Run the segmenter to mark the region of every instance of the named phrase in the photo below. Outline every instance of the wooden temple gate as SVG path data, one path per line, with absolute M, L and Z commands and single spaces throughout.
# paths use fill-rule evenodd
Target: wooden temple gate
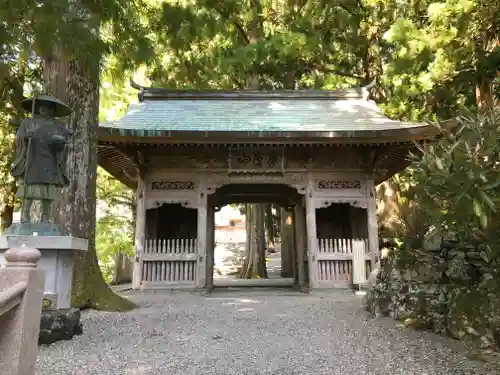
M 270 192 L 277 183 L 295 191 L 284 196 L 297 195 L 289 208 L 294 221 L 296 283 L 299 287 L 322 288 L 346 286 L 363 283 L 379 257 L 375 185 L 387 179 L 408 165 L 407 152 L 416 148 L 414 143 L 435 138 L 440 135 L 440 130 L 432 125 L 403 123 L 389 119 L 369 99 L 369 86 L 337 91 L 190 91 L 143 87 L 131 82 L 137 90 L 140 103 L 131 105 L 127 114 L 118 120 L 104 123 L 99 128 L 99 164 L 110 173 L 137 192 L 137 199 L 133 288 L 209 288 L 213 285 L 214 219 L 216 198 L 224 188 L 240 184 L 268 186 Z M 454 126 L 453 120 L 442 128 Z
M 140 207 L 145 207 L 145 215 L 138 215 L 137 234 L 142 237 L 142 250 L 139 254 L 140 279 L 135 281 L 143 288 L 185 288 L 204 287 L 213 282 L 209 273 L 213 272 L 214 230 L 213 221 L 216 205 L 207 197 L 218 196 L 217 205 L 227 203 L 224 191 L 233 186 L 260 186 L 262 192 L 269 194 L 279 186 L 288 186 L 289 191 L 283 195 L 300 197 L 300 204 L 296 197 L 282 205 L 289 205 L 297 222 L 294 252 L 298 269 L 303 268 L 303 277 L 296 274 L 297 282 L 315 288 L 348 287 L 354 283 L 363 284 L 378 254 L 378 243 L 377 232 L 370 238 L 370 222 L 373 230 L 375 211 L 369 211 L 368 198 L 371 192 L 363 176 L 358 177 L 342 174 L 336 180 L 334 174 L 316 173 L 292 173 L 280 175 L 234 174 L 207 171 L 194 173 L 174 171 L 159 171 L 146 176 L 144 193 L 138 196 Z M 242 201 L 255 198 L 254 189 L 239 193 Z M 371 252 L 370 239 L 374 245 Z

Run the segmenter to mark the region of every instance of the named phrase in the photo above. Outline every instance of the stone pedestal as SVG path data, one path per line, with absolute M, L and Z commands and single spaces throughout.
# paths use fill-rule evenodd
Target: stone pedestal
M 86 240 L 69 236 L 60 236 L 6 235 L 0 237 L 0 265 L 5 262 L 3 254 L 7 249 L 16 247 L 25 246 L 38 249 L 41 253 L 42 257 L 38 263 L 39 268 L 45 271 L 44 305 L 43 308 L 48 310 L 59 309 L 70 309 L 70 304 L 73 267 L 73 262 L 75 251 L 86 251 L 88 247 L 88 241 Z

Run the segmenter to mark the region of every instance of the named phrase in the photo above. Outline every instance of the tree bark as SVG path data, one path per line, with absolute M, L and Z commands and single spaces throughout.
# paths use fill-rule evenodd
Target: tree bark
M 258 257 L 258 274 L 260 278 L 268 278 L 266 260 L 265 232 L 265 204 L 257 204 L 256 207 L 256 237 Z
M 76 252 L 75 257 L 72 291 L 72 306 L 79 308 L 92 308 L 100 310 L 125 311 L 136 307 L 133 303 L 113 293 L 103 279 L 98 263 L 95 246 L 96 201 L 97 153 L 97 136 L 99 96 L 99 78 L 98 61 L 86 63 L 66 58 L 61 50 L 55 50 L 51 56 L 46 56 L 44 60 L 44 78 L 46 91 L 67 103 L 73 111 L 67 120 L 67 125 L 74 133 L 71 142 L 67 165 L 68 176 L 70 180 L 69 186 L 63 189 L 60 199 L 58 221 L 64 234 L 88 239 L 88 250 L 84 252 Z
M 0 214 L 1 218 L 1 232 L 3 233 L 6 229 L 12 225 L 13 219 L 14 207 L 12 203 L 5 203 L 3 209 Z
M 294 238 L 293 229 L 292 214 L 288 212 L 283 208 L 281 208 L 281 220 L 280 224 L 281 230 L 281 277 L 288 278 L 293 277 L 293 258 Z
M 483 112 L 489 109 L 493 108 L 494 103 L 493 88 L 493 81 L 485 78 L 482 78 L 480 82 L 477 83 L 476 88 L 476 104 L 479 111 Z
M 246 207 L 246 243 L 245 260 L 240 274 L 240 278 L 248 279 L 259 278 L 267 278 L 266 259 L 265 252 L 264 219 L 264 205 L 260 204 L 247 204 Z
M 269 253 L 274 253 L 275 251 L 275 238 L 274 221 L 272 208 L 272 204 L 267 204 L 265 208 L 265 224 L 267 235 L 267 248 Z
M 493 88 L 493 77 L 489 77 L 486 71 L 485 63 L 487 59 L 486 54 L 487 54 L 486 47 L 488 44 L 487 36 L 482 36 L 475 42 L 475 60 L 476 82 L 476 88 L 475 92 L 476 100 L 476 104 L 478 111 L 483 112 L 493 108 L 494 103 Z
M 118 252 L 115 256 L 115 261 L 114 272 L 112 276 L 113 278 L 111 284 L 116 285 L 132 282 L 132 275 L 133 267 L 132 263 L 127 255 Z

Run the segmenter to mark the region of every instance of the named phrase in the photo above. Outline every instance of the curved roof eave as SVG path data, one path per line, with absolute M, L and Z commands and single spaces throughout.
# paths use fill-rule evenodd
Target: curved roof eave
M 200 142 L 205 143 L 255 142 L 272 141 L 288 143 L 314 143 L 337 144 L 341 143 L 352 144 L 358 143 L 363 144 L 402 142 L 415 141 L 435 138 L 440 135 L 441 131 L 438 127 L 431 124 L 425 125 L 416 125 L 412 127 L 405 127 L 382 130 L 327 131 L 212 131 L 158 130 L 126 129 L 102 127 L 98 127 L 98 136 L 100 141 L 136 144 L 141 143 L 151 144 Z M 441 123 L 441 128 L 449 130 L 456 125 L 456 120 L 449 120 Z

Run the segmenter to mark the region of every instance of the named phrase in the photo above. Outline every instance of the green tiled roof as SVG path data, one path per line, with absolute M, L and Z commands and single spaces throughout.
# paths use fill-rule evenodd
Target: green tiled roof
M 169 98 L 153 100 L 144 100 L 130 106 L 128 112 L 121 118 L 115 121 L 101 123 L 101 127 L 116 131 L 140 136 L 157 135 L 164 132 L 279 132 L 330 132 L 383 131 L 395 129 L 420 129 L 422 125 L 404 123 L 388 119 L 373 102 L 360 98 L 333 98 L 329 97 L 307 98 L 287 98 L 269 96 L 264 98 L 209 98 Z

